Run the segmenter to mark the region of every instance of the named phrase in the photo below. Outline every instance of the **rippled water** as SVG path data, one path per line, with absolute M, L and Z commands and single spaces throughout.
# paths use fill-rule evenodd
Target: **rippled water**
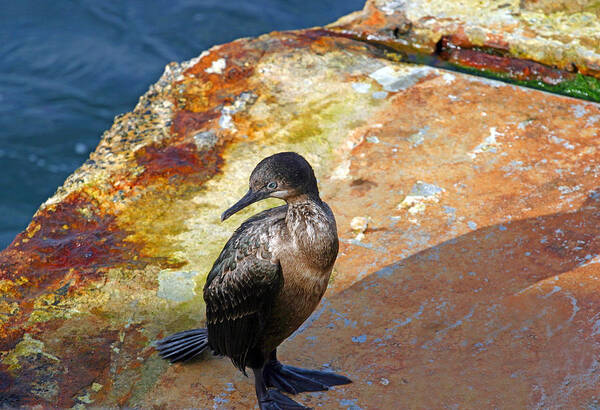
M 256 35 L 275 30 L 283 30 L 323 25 L 362 7 L 365 0 L 219 0 L 161 0 L 147 1 L 86 0 L 74 1 L 20 0 L 1 2 L 0 11 L 0 250 L 8 245 L 17 233 L 24 229 L 39 205 L 48 198 L 73 170 L 81 164 L 95 147 L 102 132 L 110 126 L 115 115 L 132 110 L 139 96 L 160 76 L 167 62 L 186 60 L 215 44 L 227 42 L 240 37 Z

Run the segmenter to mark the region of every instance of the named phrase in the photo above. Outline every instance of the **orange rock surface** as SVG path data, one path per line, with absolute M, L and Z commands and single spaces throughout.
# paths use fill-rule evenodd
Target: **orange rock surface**
M 214 48 L 189 62 L 171 65 L 133 111 L 118 118 L 89 159 L 37 212 L 29 226 L 0 256 L 0 405 L 56 407 L 113 406 L 244 409 L 256 406 L 253 385 L 225 359 L 206 355 L 191 364 L 170 366 L 158 357 L 150 342 L 172 332 L 204 324 L 202 287 L 212 262 L 237 224 L 259 209 L 258 205 L 222 224 L 218 216 L 246 190 L 248 174 L 261 158 L 277 151 L 298 150 L 314 165 L 322 193 L 337 217 L 341 246 L 330 287 L 314 315 L 279 350 L 283 362 L 304 367 L 332 369 L 353 378 L 354 383 L 325 392 L 300 394 L 296 399 L 309 407 L 367 409 L 464 407 L 471 408 L 576 408 L 599 406 L 600 270 L 600 105 L 439 69 L 397 62 L 382 48 L 326 30 L 314 29 L 245 39 Z

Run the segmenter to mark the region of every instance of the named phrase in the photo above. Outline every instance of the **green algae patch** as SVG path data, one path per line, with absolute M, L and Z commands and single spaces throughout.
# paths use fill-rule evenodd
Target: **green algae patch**
M 577 98 L 594 102 L 600 102 L 600 80 L 596 78 L 578 73 L 573 75 L 571 79 L 566 79 L 561 81 L 556 84 L 550 84 L 540 80 L 522 80 L 516 79 L 508 73 L 500 73 L 485 69 L 480 69 L 469 67 L 462 65 L 449 63 L 447 67 L 456 71 L 483 77 L 497 80 L 512 84 L 528 87 L 566 96 Z
M 548 91 L 596 102 L 600 102 L 600 80 L 594 77 L 580 74 L 577 74 L 573 80 L 566 80 L 554 86 L 546 84 L 544 84 L 544 87 L 549 87 Z

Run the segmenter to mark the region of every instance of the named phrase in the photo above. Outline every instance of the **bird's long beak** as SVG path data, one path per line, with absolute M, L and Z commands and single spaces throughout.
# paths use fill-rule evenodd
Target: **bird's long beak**
M 258 191 L 259 192 L 255 192 L 250 189 L 240 200 L 224 212 L 221 217 L 221 221 L 225 220 L 234 214 L 251 204 L 267 197 L 268 195 L 267 193 Z

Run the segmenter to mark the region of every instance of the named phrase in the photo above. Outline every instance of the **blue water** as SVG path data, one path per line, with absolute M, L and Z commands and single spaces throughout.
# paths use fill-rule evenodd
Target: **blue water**
M 35 211 L 87 157 L 97 144 L 103 131 L 110 127 L 115 115 L 132 110 L 139 96 L 159 77 L 168 62 L 190 59 L 209 47 L 241 37 L 257 35 L 275 30 L 284 30 L 323 25 L 362 7 L 365 0 L 163 0 L 70 0 L 2 0 L 0 4 L 0 250 L 8 245 L 17 233 L 25 228 Z

